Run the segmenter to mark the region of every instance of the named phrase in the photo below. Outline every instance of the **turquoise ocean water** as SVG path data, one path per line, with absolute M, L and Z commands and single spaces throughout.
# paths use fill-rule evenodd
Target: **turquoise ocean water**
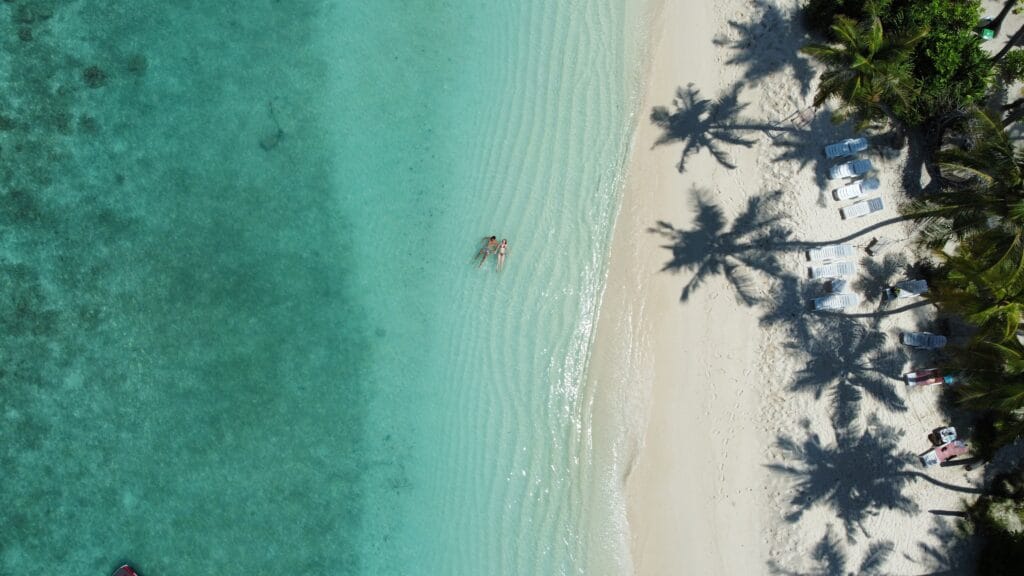
M 0 339 L 0 573 L 106 574 L 121 561 L 132 561 L 145 576 L 200 574 L 611 574 L 622 568 L 615 501 L 593 463 L 584 372 L 629 137 L 642 29 L 636 14 L 613 0 L 523 0 L 518 2 L 301 0 L 8 0 L 0 5 Z M 471 264 L 480 237 L 492 233 L 511 241 L 506 271 Z

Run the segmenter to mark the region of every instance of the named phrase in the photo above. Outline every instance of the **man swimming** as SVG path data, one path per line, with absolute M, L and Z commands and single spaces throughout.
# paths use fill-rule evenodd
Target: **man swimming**
M 488 257 L 496 252 L 498 248 L 498 243 L 496 236 L 484 237 L 484 245 L 480 250 L 477 255 L 480 259 L 477 268 L 481 267 Z

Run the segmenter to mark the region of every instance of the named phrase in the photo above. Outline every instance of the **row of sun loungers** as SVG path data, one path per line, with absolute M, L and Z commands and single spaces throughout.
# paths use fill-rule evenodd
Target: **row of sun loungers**
M 831 294 L 814 299 L 814 310 L 838 310 L 859 305 L 862 298 L 855 294 L 846 293 L 846 277 L 856 273 L 856 264 L 844 259 L 854 257 L 854 246 L 839 244 L 807 250 L 807 261 L 822 263 L 809 266 L 810 278 L 831 278 Z M 937 429 L 929 437 L 935 447 L 920 455 L 921 462 L 927 467 L 938 466 L 969 451 L 965 442 L 957 438 L 956 429 L 950 426 Z M 880 183 L 877 178 L 864 178 L 835 188 L 831 194 L 836 201 L 853 200 L 879 189 Z M 908 387 L 942 384 L 949 385 L 955 383 L 955 378 L 936 369 L 927 369 L 903 374 Z M 916 279 L 901 282 L 883 292 L 883 300 L 894 300 L 919 296 L 928 292 L 929 288 L 926 280 Z M 874 169 L 869 159 L 854 159 L 832 166 L 828 177 L 833 180 L 863 176 Z M 944 347 L 948 341 L 945 336 L 924 332 L 904 332 L 899 337 L 903 344 L 920 349 L 936 349 Z M 866 137 L 845 140 L 825 146 L 825 155 L 829 160 L 852 156 L 868 148 Z M 856 202 L 839 210 L 843 219 L 860 218 L 885 209 L 881 197 Z
M 856 274 L 856 264 L 845 259 L 855 256 L 855 248 L 848 244 L 836 244 L 807 249 L 806 254 L 807 260 L 813 263 L 809 268 L 809 276 L 813 279 L 831 279 L 830 294 L 814 299 L 813 304 L 814 310 L 823 311 L 835 311 L 859 305 L 861 299 L 858 295 L 846 292 L 848 284 L 844 278 Z
M 860 180 L 843 185 L 833 190 L 832 195 L 837 201 L 852 200 L 879 189 L 880 181 L 876 178 L 865 178 Z M 862 176 L 873 170 L 873 165 L 869 159 L 853 159 L 848 161 L 832 166 L 829 172 L 829 178 L 833 180 Z M 847 157 L 867 149 L 868 143 L 866 138 L 857 138 L 840 141 L 825 147 L 826 158 L 833 159 Z M 840 210 L 843 219 L 850 219 L 863 217 L 885 209 L 881 198 L 872 198 L 845 207 Z
M 807 250 L 808 261 L 824 263 L 810 266 L 810 277 L 815 278 L 834 278 L 832 285 L 833 293 L 814 300 L 814 310 L 838 310 L 859 305 L 859 295 L 845 293 L 846 280 L 842 279 L 857 272 L 855 264 L 842 259 L 854 256 L 853 246 L 840 244 Z M 920 455 L 921 462 L 927 467 L 937 466 L 968 451 L 966 444 L 957 438 L 954 427 L 946 427 L 935 431 L 934 448 Z M 880 183 L 877 178 L 864 178 L 835 188 L 832 193 L 834 199 L 840 201 L 857 199 L 865 194 L 879 189 Z M 893 300 L 919 296 L 929 291 L 927 281 L 918 279 L 901 282 L 883 292 L 883 300 Z M 855 159 L 832 166 L 829 173 L 829 179 L 852 178 L 865 175 L 873 169 L 870 159 Z M 920 349 L 936 349 L 944 347 L 948 341 L 945 336 L 923 332 L 904 332 L 899 337 L 903 344 Z M 954 378 L 935 369 L 906 373 L 904 377 L 908 387 L 954 383 Z M 846 139 L 825 147 L 825 154 L 828 159 L 844 158 L 865 150 L 867 146 L 867 139 Z M 839 210 L 843 219 L 860 218 L 885 209 L 883 200 L 879 197 L 860 201 Z

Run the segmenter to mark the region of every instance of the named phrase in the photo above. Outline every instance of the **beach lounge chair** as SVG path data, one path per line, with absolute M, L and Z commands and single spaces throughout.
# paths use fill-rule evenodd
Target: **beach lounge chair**
M 833 260 L 852 257 L 856 251 L 852 245 L 844 244 L 837 244 L 808 249 L 806 253 L 808 261 L 822 261 Z
M 926 280 L 920 279 L 916 280 L 908 280 L 898 283 L 894 286 L 883 291 L 883 298 L 887 300 L 909 298 L 923 294 L 928 292 L 929 288 Z
M 841 310 L 845 308 L 859 305 L 860 301 L 860 297 L 855 294 L 833 294 L 822 297 L 816 298 L 813 302 L 815 310 Z
M 933 467 L 961 455 L 966 454 L 969 450 L 965 443 L 960 440 L 955 440 L 939 447 L 924 453 L 920 457 L 923 464 L 927 467 Z
M 935 385 L 936 384 L 944 384 L 951 385 L 955 383 L 955 378 L 950 375 L 945 375 L 938 369 L 925 369 L 904 374 L 903 377 L 908 387 Z
M 831 179 L 850 178 L 864 174 L 873 169 L 870 159 L 857 159 L 833 166 L 830 170 L 829 177 Z
M 881 198 L 874 198 L 869 200 L 861 201 L 841 209 L 841 214 L 844 219 L 858 218 L 881 210 L 885 207 Z
M 841 157 L 850 156 L 856 153 L 864 150 L 869 146 L 866 138 L 861 137 L 854 139 L 847 139 L 825 146 L 825 154 L 828 159 L 833 159 Z
M 923 349 L 938 349 L 944 347 L 948 341 L 945 336 L 924 332 L 905 332 L 900 335 L 901 342 L 906 345 L 916 348 Z
M 855 274 L 856 270 L 856 266 L 853 262 L 843 261 L 838 261 L 832 263 L 819 266 L 813 266 L 809 268 L 810 277 L 815 279 L 826 278 L 841 278 Z
M 857 198 L 867 192 L 877 190 L 881 184 L 877 178 L 869 178 L 854 182 L 838 188 L 833 191 L 833 196 L 835 200 L 847 200 Z

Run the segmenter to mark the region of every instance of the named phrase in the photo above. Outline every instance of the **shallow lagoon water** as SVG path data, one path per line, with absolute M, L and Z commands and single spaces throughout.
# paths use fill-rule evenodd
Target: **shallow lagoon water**
M 630 124 L 632 74 L 628 14 L 613 2 L 523 2 L 505 8 L 466 2 L 18 1 L 1 4 L 0 109 L 2 348 L 0 446 L 0 573 L 22 573 L 45 564 L 58 573 L 104 574 L 129 559 L 145 574 L 237 573 L 386 574 L 594 574 L 610 568 L 588 534 L 614 516 L 595 503 L 584 373 Z M 511 240 L 506 271 L 471 264 L 480 236 L 493 233 Z

